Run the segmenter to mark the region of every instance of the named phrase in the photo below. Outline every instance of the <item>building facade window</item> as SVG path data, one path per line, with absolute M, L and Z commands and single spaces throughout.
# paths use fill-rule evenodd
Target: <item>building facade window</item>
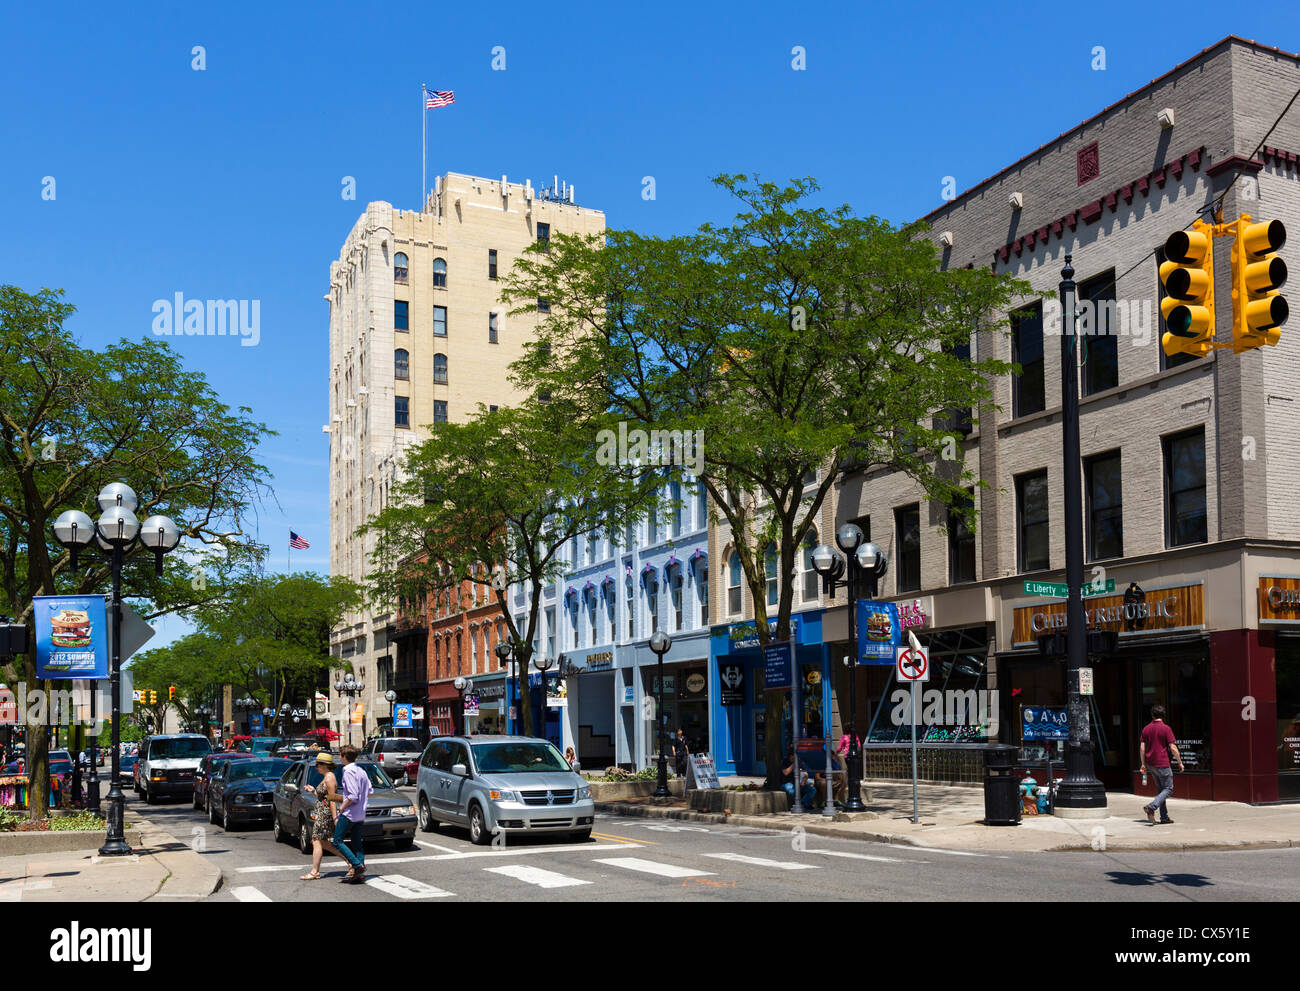
M 446 401 L 434 400 L 434 410 L 433 423 L 446 423 L 448 416 L 448 405 Z
M 1113 451 L 1086 459 L 1084 464 L 1086 504 L 1085 508 L 1087 555 L 1089 561 L 1123 556 L 1122 486 L 1121 481 L 1121 460 L 1119 451 Z
M 769 544 L 764 555 L 766 603 L 769 607 L 779 605 L 779 587 L 777 550 L 775 544 Z
M 1166 541 L 1169 547 L 1206 542 L 1208 537 L 1206 490 L 1205 440 L 1204 426 L 1193 430 L 1163 438 L 1164 458 Z
M 538 222 L 536 226 L 537 230 L 537 241 L 547 245 L 550 237 L 550 227 L 549 223 Z
M 1011 312 L 1012 342 L 1012 361 L 1021 364 L 1022 373 L 1012 378 L 1013 402 L 1013 417 L 1021 417 L 1045 410 L 1045 385 L 1043 355 L 1042 301 L 1027 308 Z
M 409 427 L 409 397 L 395 397 L 395 426 L 403 428 Z
M 674 617 L 673 632 L 684 630 L 683 575 L 683 569 L 679 563 L 671 569 L 668 576 L 671 600 Z
M 813 566 L 812 554 L 817 544 L 816 534 L 810 531 L 804 542 L 801 555 L 802 569 L 801 581 L 802 601 L 806 604 L 816 603 L 818 599 L 818 589 L 820 577 Z
M 729 558 L 727 566 L 728 588 L 728 614 L 732 616 L 740 616 L 742 604 L 741 563 L 738 552 L 733 552 Z
M 539 313 L 550 314 L 550 306 L 549 299 L 544 297 L 538 297 L 537 302 L 537 309 Z
M 447 384 L 448 364 L 446 355 L 441 353 L 434 354 L 433 375 L 433 382 L 436 384 Z
M 625 580 L 625 608 L 627 620 L 627 635 L 630 640 L 635 637 L 635 613 L 634 584 L 630 573 Z
M 646 577 L 646 597 L 649 614 L 649 632 L 652 634 L 658 630 L 659 583 L 656 576 L 651 574 Z
M 488 323 L 488 337 L 489 343 L 499 343 L 498 334 L 498 314 L 490 311 Z
M 397 331 L 408 331 L 409 327 L 409 306 L 408 301 L 394 300 L 394 329 Z
M 917 591 L 921 588 L 920 567 L 920 518 L 919 503 L 895 509 L 896 543 L 899 559 L 896 573 L 897 591 L 901 593 Z
M 697 593 L 700 615 L 700 626 L 707 627 L 710 621 L 709 606 L 709 570 L 707 564 L 702 563 L 696 570 Z
M 438 288 L 446 288 L 447 284 L 447 262 L 442 258 L 435 258 L 433 262 L 433 287 Z
M 1026 572 L 1050 568 L 1050 546 L 1047 471 L 1043 470 L 1016 477 L 1016 482 L 1019 571 Z
M 498 280 L 498 254 L 496 249 L 488 249 L 488 276 L 490 280 Z
M 445 337 L 447 334 L 447 308 L 442 306 L 433 306 L 433 332 L 435 336 L 440 336 Z
M 949 550 L 949 585 L 976 581 L 976 560 L 975 533 L 965 522 L 959 510 L 973 505 L 973 490 L 968 489 L 960 503 L 949 509 L 947 523 Z
M 406 284 L 408 281 L 408 258 L 406 254 L 399 252 L 394 255 L 394 279 L 395 283 Z
M 669 494 L 670 504 L 668 509 L 670 516 L 669 536 L 673 538 L 680 537 L 682 530 L 682 512 L 681 487 L 679 482 L 675 481 L 670 483 Z
M 409 354 L 407 350 L 403 349 L 396 349 L 394 353 L 394 378 L 400 380 L 409 380 Z
M 1081 307 L 1082 317 L 1080 329 L 1083 334 L 1083 395 L 1089 395 L 1116 387 L 1118 383 L 1118 318 L 1115 312 L 1115 272 L 1111 270 L 1079 284 L 1078 301 L 1091 303 L 1091 307 Z

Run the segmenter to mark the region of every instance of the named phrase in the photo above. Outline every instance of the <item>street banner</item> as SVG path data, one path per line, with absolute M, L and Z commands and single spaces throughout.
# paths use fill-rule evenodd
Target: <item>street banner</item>
M 469 716 L 478 716 L 480 713 L 480 702 L 478 694 L 466 694 L 464 697 L 464 715 Z
M 1068 710 L 1064 707 L 1021 706 L 1022 741 L 1069 740 Z
M 364 702 L 356 702 L 353 706 L 350 718 L 350 723 L 356 725 L 362 725 L 364 720 Z
M 393 709 L 392 722 L 393 728 L 401 728 L 408 729 L 412 727 L 412 706 L 409 704 L 401 704 L 399 703 L 394 705 Z
M 859 600 L 857 613 L 858 665 L 895 665 L 899 648 L 903 646 L 902 631 L 898 609 L 896 603 Z
M 262 719 L 263 717 L 261 713 L 251 713 L 249 717 L 250 725 L 250 731 L 255 734 L 260 734 L 262 730 Z
M 109 627 L 106 619 L 104 598 L 100 595 L 81 596 L 35 596 L 34 602 L 37 678 L 63 680 L 82 678 L 104 679 L 109 677 Z
M 723 706 L 743 705 L 745 701 L 744 668 L 742 664 L 724 663 L 719 660 L 720 701 Z

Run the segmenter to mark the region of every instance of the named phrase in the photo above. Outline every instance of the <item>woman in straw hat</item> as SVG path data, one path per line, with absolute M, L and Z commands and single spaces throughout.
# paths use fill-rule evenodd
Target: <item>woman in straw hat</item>
M 299 880 L 316 880 L 321 878 L 320 867 L 326 848 L 333 854 L 341 856 L 334 847 L 332 841 L 335 829 L 335 818 L 334 805 L 343 801 L 343 796 L 338 793 L 336 776 L 333 772 L 334 762 L 333 756 L 328 751 L 316 754 L 316 769 L 323 775 L 317 786 L 306 785 L 303 790 L 318 797 L 313 809 L 312 822 L 313 862 L 311 872 L 301 876 Z

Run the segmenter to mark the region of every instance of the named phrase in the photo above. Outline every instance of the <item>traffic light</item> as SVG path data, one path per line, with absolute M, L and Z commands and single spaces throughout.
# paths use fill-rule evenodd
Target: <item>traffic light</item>
M 1233 300 L 1233 351 L 1239 353 L 1265 345 L 1277 345 L 1281 335 L 1280 327 L 1287 319 L 1290 309 L 1286 298 L 1277 291 L 1287 281 L 1287 265 L 1276 253 L 1285 242 L 1286 234 L 1283 222 L 1276 220 L 1251 223 L 1251 216 L 1243 214 L 1236 222 L 1232 252 Z
M 172 684 L 169 688 L 169 701 L 174 701 L 176 692 L 176 686 Z
M 1214 317 L 1212 227 L 1197 219 L 1190 230 L 1180 230 L 1169 236 L 1164 246 L 1165 261 L 1159 267 L 1159 278 L 1167 293 L 1161 304 L 1161 312 L 1166 324 L 1166 331 L 1161 340 L 1166 356 L 1182 352 L 1203 358 L 1214 346 Z
M 150 705 L 157 705 L 157 690 L 149 690 L 150 696 Z

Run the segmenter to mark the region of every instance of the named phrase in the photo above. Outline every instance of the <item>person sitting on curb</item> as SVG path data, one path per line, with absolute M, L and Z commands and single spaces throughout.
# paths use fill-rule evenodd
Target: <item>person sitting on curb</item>
M 787 762 L 783 769 L 782 787 L 789 797 L 792 808 L 795 801 L 795 791 L 794 776 L 795 762 L 793 748 L 787 752 Z M 816 790 L 805 769 L 800 768 L 799 780 L 800 788 L 800 799 L 804 807 L 811 808 L 815 802 L 816 796 Z

